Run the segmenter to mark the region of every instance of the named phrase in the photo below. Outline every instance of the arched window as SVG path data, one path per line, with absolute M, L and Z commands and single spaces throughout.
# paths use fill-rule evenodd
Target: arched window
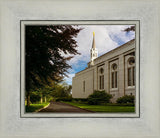
M 128 86 L 135 86 L 135 61 L 134 57 L 130 57 L 128 60 L 128 70 L 127 68 L 128 72 L 127 70 L 128 76 L 127 74 L 128 78 Z
M 100 68 L 99 73 L 100 74 L 99 77 L 99 88 L 100 90 L 104 89 L 104 76 L 103 72 L 104 74 L 104 69 L 102 68 Z
M 111 83 L 112 81 L 111 87 L 113 88 L 117 88 L 117 67 L 118 69 L 117 64 L 114 63 L 112 66 L 111 71 Z

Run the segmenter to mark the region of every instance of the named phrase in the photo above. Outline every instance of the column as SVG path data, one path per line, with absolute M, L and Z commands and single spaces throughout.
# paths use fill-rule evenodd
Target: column
M 124 96 L 125 88 L 125 71 L 124 73 L 125 68 L 124 65 L 125 67 L 124 61 L 124 57 L 125 56 L 121 55 L 119 57 L 119 64 L 118 77 L 118 85 L 119 93 L 119 97 Z

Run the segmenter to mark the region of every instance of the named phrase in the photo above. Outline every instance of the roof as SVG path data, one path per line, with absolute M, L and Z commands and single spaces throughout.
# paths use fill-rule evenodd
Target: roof
M 131 40 L 124 44 L 106 53 L 100 56 L 95 59 L 96 61 L 99 57 L 100 58 L 105 55 L 112 52 L 117 50 L 118 49 L 119 49 L 124 46 L 132 43 L 136 40 L 134 39 Z M 88 61 L 88 63 L 89 63 L 89 62 Z

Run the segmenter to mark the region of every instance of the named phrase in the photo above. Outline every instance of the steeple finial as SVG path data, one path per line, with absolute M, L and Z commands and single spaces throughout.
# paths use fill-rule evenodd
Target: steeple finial
M 95 32 L 93 32 L 93 37 L 92 48 L 95 49 L 96 48 L 95 43 Z
M 95 36 L 95 32 L 93 32 L 93 36 Z

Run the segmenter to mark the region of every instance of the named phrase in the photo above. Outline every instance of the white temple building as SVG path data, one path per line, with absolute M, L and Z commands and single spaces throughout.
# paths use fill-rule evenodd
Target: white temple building
M 110 51 L 98 57 L 98 51 L 96 47 L 95 40 L 95 35 L 93 32 L 93 39 L 91 51 L 91 55 L 90 61 L 87 68 L 75 74 L 75 77 L 72 78 L 72 97 L 75 98 L 86 98 L 91 94 L 92 94 L 94 90 L 104 90 L 108 93 L 110 93 L 113 97 L 111 102 L 115 102 L 117 98 L 121 97 L 125 95 L 135 95 L 135 39 L 132 40 L 122 45 L 117 48 Z

